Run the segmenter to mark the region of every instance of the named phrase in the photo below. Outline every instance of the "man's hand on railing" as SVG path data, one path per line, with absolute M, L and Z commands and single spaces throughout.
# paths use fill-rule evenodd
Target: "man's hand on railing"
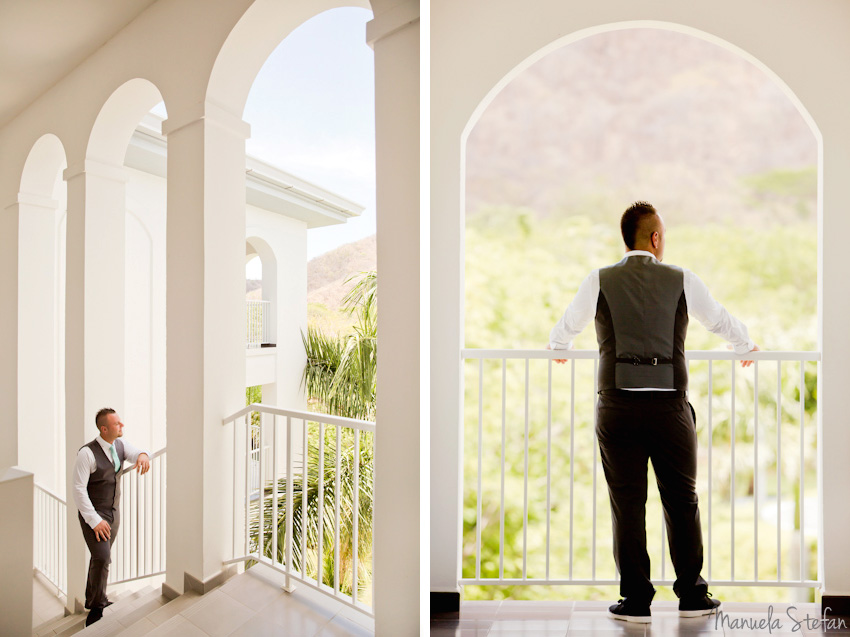
M 746 368 L 752 365 L 754 361 L 752 360 L 742 360 L 741 363 L 742 367 Z M 752 350 L 749 350 L 752 352 L 759 351 L 759 347 L 755 344 Z
M 564 364 L 569 361 L 567 360 L 569 359 L 553 359 L 556 363 L 560 364 Z M 546 348 L 547 350 L 551 350 L 551 348 L 549 344 L 547 344 Z
M 145 474 L 150 468 L 150 459 L 146 453 L 141 453 L 138 457 L 136 463 L 133 468 L 139 470 L 140 474 Z

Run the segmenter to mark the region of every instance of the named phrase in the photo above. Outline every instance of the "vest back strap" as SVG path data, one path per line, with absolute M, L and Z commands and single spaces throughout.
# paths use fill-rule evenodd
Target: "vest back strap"
M 616 357 L 616 363 L 624 363 L 631 364 L 636 366 L 641 365 L 647 365 L 656 366 L 660 364 L 673 364 L 673 358 L 651 358 L 629 357 Z

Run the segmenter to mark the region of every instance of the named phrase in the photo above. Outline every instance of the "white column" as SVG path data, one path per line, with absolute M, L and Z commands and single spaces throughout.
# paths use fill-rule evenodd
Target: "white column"
M 18 198 L 19 232 L 19 290 L 18 309 L 19 315 L 18 356 L 19 434 L 19 466 L 34 473 L 35 481 L 56 492 L 59 483 L 54 450 L 58 441 L 56 428 L 52 425 L 55 409 L 56 359 L 55 355 L 56 339 L 56 218 L 59 202 L 40 195 L 21 193 Z M 33 411 L 35 407 L 45 420 L 37 430 L 33 428 Z
M 846 214 L 850 201 L 850 188 L 846 179 L 850 166 L 850 159 L 846 151 L 846 140 L 850 135 L 839 133 L 847 128 L 844 118 L 840 118 L 833 129 L 824 125 L 823 208 L 819 240 L 822 258 L 819 297 L 819 313 L 822 318 L 821 349 L 823 356 L 819 374 L 818 409 L 819 461 L 821 470 L 818 491 L 820 497 L 819 508 L 823 520 L 819 541 L 821 562 L 820 567 L 824 595 L 850 597 L 850 563 L 846 558 L 850 553 L 850 509 L 847 505 L 847 486 L 850 482 L 850 464 L 847 459 L 850 441 L 847 412 L 847 388 L 850 383 L 850 333 L 847 328 L 847 318 L 850 314 L 850 296 L 847 292 L 847 254 L 846 238 L 850 232 L 850 217 Z M 830 130 L 836 130 L 836 136 L 829 136 Z
M 419 545 L 420 523 L 419 494 L 420 451 L 419 384 L 420 375 L 419 320 L 420 303 L 419 264 L 420 240 L 419 181 L 419 2 L 405 2 L 378 16 L 367 26 L 367 37 L 375 52 L 377 209 L 377 267 L 380 289 L 378 320 L 379 339 L 375 468 L 374 542 L 374 603 L 377 636 L 419 635 Z
M 33 548 L 34 514 L 33 474 L 15 468 L 8 468 L 0 476 L 0 501 L 5 509 L 14 511 L 14 515 L 0 515 L 0 545 L 3 549 L 0 553 L 0 599 L 0 622 L 4 635 L 30 635 L 32 630 L 33 586 Z
M 166 331 L 167 335 L 166 374 L 168 461 L 167 530 L 167 585 L 178 593 L 184 591 L 184 574 L 206 583 L 222 570 L 222 560 L 230 557 L 232 520 L 232 429 L 222 425 L 222 419 L 245 404 L 245 141 L 251 129 L 239 118 L 208 103 L 199 105 L 196 113 L 174 114 L 162 127 L 168 138 L 168 177 Z
M 0 438 L 0 470 L 13 466 L 18 465 L 18 380 L 18 227 L 18 203 L 16 201 L 0 210 L 0 353 Z
M 75 609 L 74 599 L 83 602 L 87 568 L 84 543 L 73 495 L 73 470 L 79 448 L 96 437 L 95 413 L 102 407 L 112 407 L 120 414 L 123 406 L 124 384 L 124 283 L 125 195 L 126 177 L 123 167 L 86 160 L 68 168 L 64 173 L 68 191 L 66 250 L 66 354 L 65 358 L 66 496 L 68 519 L 68 608 Z M 132 430 L 128 428 L 124 434 L 132 441 Z

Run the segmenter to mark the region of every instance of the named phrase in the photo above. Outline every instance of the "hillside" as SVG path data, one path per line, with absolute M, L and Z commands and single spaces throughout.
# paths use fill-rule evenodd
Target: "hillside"
M 376 237 L 373 235 L 364 239 L 344 245 L 308 261 L 308 304 L 318 304 L 335 311 L 339 309 L 343 298 L 350 289 L 352 284 L 345 285 L 345 280 L 361 271 L 376 270 Z
M 630 29 L 594 35 L 550 53 L 514 78 L 493 100 L 470 132 L 467 148 L 467 212 L 473 213 L 493 207 L 526 208 L 541 216 L 572 214 L 612 206 L 617 213 L 635 199 L 648 199 L 665 212 L 676 213 L 689 223 L 767 214 L 747 205 L 753 179 L 782 170 L 810 170 L 817 165 L 817 143 L 805 120 L 777 83 L 758 66 L 723 48 L 688 35 L 657 29 Z M 816 195 L 814 179 L 809 199 Z M 814 215 L 814 206 L 806 206 L 809 215 Z

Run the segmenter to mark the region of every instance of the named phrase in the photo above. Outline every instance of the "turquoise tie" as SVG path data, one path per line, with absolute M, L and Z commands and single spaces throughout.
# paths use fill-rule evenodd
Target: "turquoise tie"
M 113 460 L 116 472 L 119 472 L 121 464 L 118 457 L 117 452 L 114 445 L 110 445 L 110 453 Z

